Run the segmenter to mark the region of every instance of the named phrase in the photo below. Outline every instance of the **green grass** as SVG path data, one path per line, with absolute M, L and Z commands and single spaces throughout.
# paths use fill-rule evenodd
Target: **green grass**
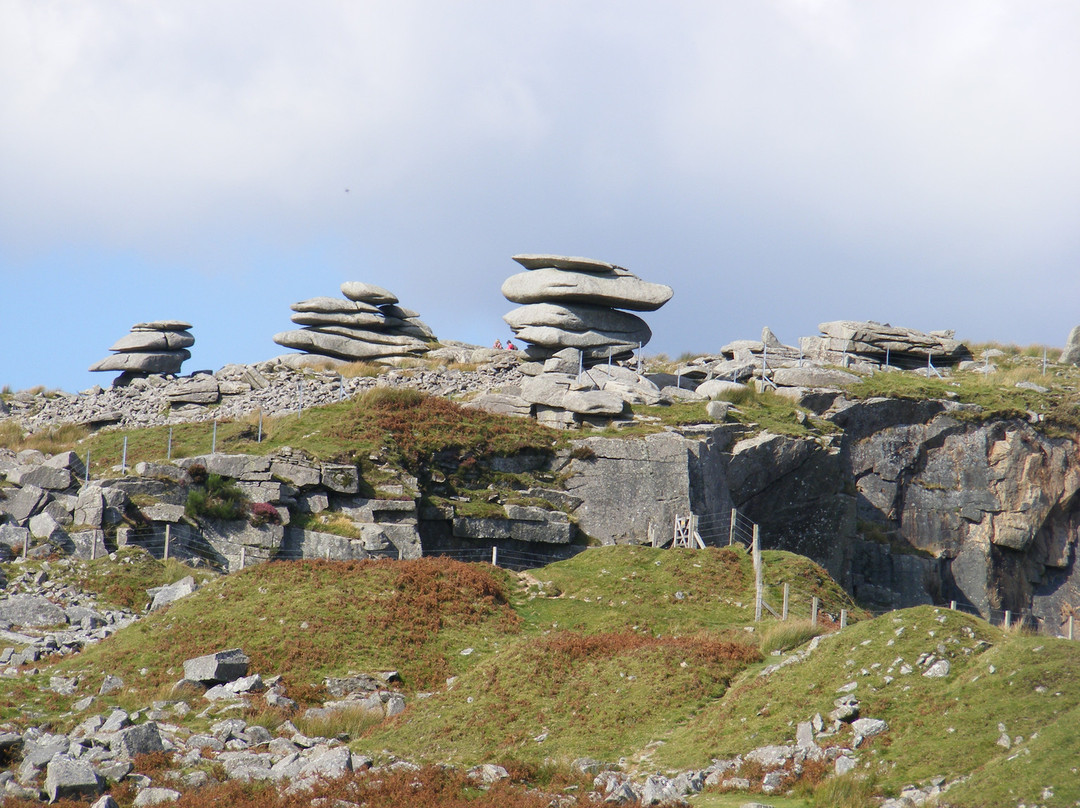
M 823 638 L 807 659 L 759 675 L 800 647 L 813 632 L 801 622 L 752 624 L 752 566 L 741 548 L 694 551 L 622 546 L 597 548 L 521 576 L 487 566 L 432 559 L 409 562 L 292 562 L 261 565 L 208 583 L 201 590 L 76 656 L 41 662 L 39 675 L 0 679 L 1 720 L 69 728 L 80 716 L 66 716 L 74 699 L 97 691 L 103 670 L 123 677 L 126 688 L 95 706 L 134 709 L 167 697 L 185 659 L 227 647 L 244 647 L 256 672 L 284 675 L 289 695 L 307 705 L 322 701 L 322 677 L 357 671 L 399 670 L 407 712 L 384 723 L 349 714 L 310 731 L 348 732 L 354 749 L 384 761 L 391 754 L 418 761 L 507 762 L 533 777 L 568 766 L 576 757 L 591 756 L 643 773 L 697 768 L 760 746 L 793 742 L 797 723 L 831 711 L 840 687 L 854 681 L 863 716 L 886 719 L 890 730 L 858 747 L 860 769 L 870 780 L 801 781 L 791 795 L 765 801 L 778 806 L 853 805 L 873 794 L 895 796 L 903 786 L 972 775 L 949 792 L 949 804 L 965 808 L 1016 804 L 1073 805 L 1080 799 L 1073 770 L 1080 741 L 1080 644 L 995 629 L 977 618 L 935 607 L 918 607 L 870 619 L 812 562 L 784 552 L 763 553 L 769 597 L 777 603 L 780 584 L 789 583 L 793 609 L 817 595 L 827 613 L 849 608 L 855 623 Z M 134 590 L 186 571 L 125 549 L 120 563 L 105 559 L 53 569 L 55 580 L 77 575 L 101 592 L 110 577 Z M 942 680 L 899 671 L 926 652 L 950 659 L 951 673 Z M 46 691 L 49 676 L 81 673 L 85 679 L 74 697 L 60 697 Z M 739 806 L 755 796 L 705 793 L 693 801 L 702 806 Z M 246 718 L 272 727 L 285 716 L 253 709 Z M 997 745 L 1000 721 L 1017 742 L 1007 751 Z M 851 744 L 847 727 L 826 744 Z M 208 719 L 189 718 L 186 725 L 199 729 Z

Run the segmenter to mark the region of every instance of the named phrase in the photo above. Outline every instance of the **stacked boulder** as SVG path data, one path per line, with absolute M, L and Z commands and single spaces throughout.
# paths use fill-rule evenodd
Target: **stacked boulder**
M 627 311 L 655 311 L 672 297 L 672 287 L 644 281 L 625 269 L 612 264 L 591 259 L 561 256 L 526 254 L 512 257 L 528 271 L 511 276 L 502 284 L 502 292 L 509 301 L 524 305 L 506 314 L 503 318 L 520 340 L 528 344 L 527 353 L 531 359 L 547 359 L 566 348 L 580 351 L 586 364 L 592 364 L 610 357 L 627 357 L 651 339 L 651 331 L 643 319 Z
M 1075 365 L 1080 364 L 1080 326 L 1076 326 L 1070 332 L 1068 336 L 1065 348 L 1059 359 L 1060 364 L 1070 364 Z
M 187 349 L 194 344 L 194 336 L 190 333 L 191 323 L 173 320 L 163 320 L 135 324 L 128 335 L 117 341 L 109 350 L 116 352 L 94 364 L 88 369 L 93 372 L 120 371 L 133 376 L 156 374 L 178 374 L 181 364 L 192 356 Z
M 347 361 L 398 359 L 422 355 L 429 350 L 434 339 L 431 329 L 420 320 L 417 312 L 399 306 L 397 297 L 382 287 L 360 282 L 345 282 L 340 287 L 345 299 L 318 297 L 292 304 L 292 321 L 304 328 L 276 334 L 273 339 L 277 344 L 309 353 Z

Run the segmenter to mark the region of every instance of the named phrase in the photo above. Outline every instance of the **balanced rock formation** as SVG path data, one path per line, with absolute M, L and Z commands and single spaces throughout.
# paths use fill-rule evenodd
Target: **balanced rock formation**
M 122 371 L 129 375 L 168 374 L 177 374 L 183 362 L 192 356 L 187 348 L 194 344 L 194 337 L 190 332 L 191 324 L 183 321 L 166 320 L 134 324 L 130 333 L 113 344 L 110 349 L 115 353 L 93 364 L 89 369 L 93 372 Z
M 399 306 L 397 297 L 385 289 L 371 284 L 352 281 L 340 285 L 344 298 L 318 297 L 292 304 L 292 321 L 304 328 L 276 334 L 272 339 L 280 345 L 313 354 L 349 361 L 394 359 L 421 355 L 429 350 L 434 339 L 431 329 L 420 320 L 417 312 Z
M 934 331 L 926 333 L 912 329 L 873 322 L 834 321 L 819 324 L 823 336 L 800 338 L 800 346 L 806 357 L 827 363 L 842 364 L 845 357 L 854 357 L 875 363 L 908 369 L 927 366 L 928 359 L 935 366 L 950 366 L 973 359 L 966 345 L 954 339 L 954 331 Z
M 654 311 L 668 301 L 673 293 L 669 286 L 644 281 L 622 267 L 592 259 L 550 255 L 525 254 L 512 257 L 528 271 L 511 276 L 503 283 L 501 291 L 509 301 L 524 304 L 505 315 L 504 319 L 520 340 L 528 344 L 530 358 L 546 359 L 567 348 L 578 350 L 591 363 L 610 357 L 627 356 L 651 339 L 651 330 L 641 318 L 622 309 L 634 311 Z

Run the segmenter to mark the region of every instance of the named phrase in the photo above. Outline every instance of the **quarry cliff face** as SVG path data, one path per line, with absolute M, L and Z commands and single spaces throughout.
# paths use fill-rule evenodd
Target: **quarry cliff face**
M 574 461 L 570 483 L 583 502 L 576 514 L 583 532 L 605 544 L 670 539 L 675 516 L 693 513 L 713 524 L 733 506 L 759 524 L 764 547 L 790 550 L 815 558 L 862 601 L 885 608 L 954 600 L 985 612 L 992 608 L 1034 613 L 1053 631 L 1080 605 L 1080 575 L 1075 568 L 1075 550 L 1080 532 L 1080 458 L 1073 438 L 1047 436 L 1022 419 L 979 421 L 964 406 L 947 402 L 880 399 L 850 404 L 828 418 L 844 431 L 823 438 L 793 437 L 763 433 L 745 437 L 729 426 L 703 427 L 641 439 L 586 439 L 596 458 Z

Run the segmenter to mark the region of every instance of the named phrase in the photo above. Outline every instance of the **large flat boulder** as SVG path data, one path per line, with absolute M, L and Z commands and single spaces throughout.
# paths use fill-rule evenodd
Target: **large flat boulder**
M 363 302 L 320 296 L 295 303 L 290 306 L 291 310 L 295 312 L 338 313 L 348 313 L 365 312 L 377 314 L 381 313 L 377 306 Z
M 218 684 L 227 683 L 246 675 L 250 660 L 242 649 L 236 648 L 221 651 L 184 661 L 184 678 L 209 684 Z
M 642 311 L 657 310 L 671 298 L 673 291 L 669 286 L 646 282 L 631 273 L 616 269 L 601 273 L 591 273 L 545 268 L 513 275 L 504 281 L 501 291 L 508 300 L 522 304 L 535 304 L 549 302 L 580 303 Z
M 585 351 L 592 349 L 616 346 L 626 350 L 633 350 L 646 343 L 651 337 L 651 332 L 647 329 L 634 335 L 627 334 L 623 332 L 611 332 L 594 330 L 586 331 L 573 331 L 547 326 L 530 326 L 515 330 L 519 339 L 532 344 L 554 349 L 573 348 Z
M 398 318 L 389 318 L 381 312 L 297 312 L 290 317 L 291 321 L 297 324 L 307 326 L 342 326 L 350 328 L 383 328 L 391 325 L 395 326 L 403 324 L 404 321 Z
M 375 359 L 421 353 L 426 350 L 426 345 L 418 341 L 406 346 L 361 341 L 357 339 L 312 329 L 304 329 L 278 333 L 273 336 L 274 342 L 285 347 L 351 361 Z
M 191 355 L 187 349 L 174 350 L 140 353 L 118 353 L 103 359 L 90 366 L 89 371 L 93 372 L 116 371 L 123 371 L 154 374 L 173 374 L 178 373 L 183 362 L 189 359 Z
M 109 350 L 117 352 L 148 352 L 171 351 L 191 347 L 195 341 L 194 335 L 187 331 L 161 331 L 139 330 L 130 333 L 113 344 Z
M 19 594 L 11 596 L 4 600 L 0 600 L 0 623 L 28 627 L 44 627 L 67 624 L 68 620 L 65 610 L 41 595 Z
M 1065 348 L 1059 359 L 1060 364 L 1080 364 L 1080 326 L 1076 326 L 1070 331 Z
M 186 331 L 192 329 L 192 324 L 186 321 L 174 320 L 159 320 L 155 321 L 137 323 L 132 327 L 131 331 Z
M 519 254 L 512 256 L 512 259 L 529 270 L 552 268 L 563 270 L 585 272 L 609 272 L 622 268 L 610 263 L 588 258 L 545 254 Z
M 536 303 L 519 307 L 503 315 L 503 320 L 513 329 L 535 326 L 547 326 L 572 331 L 604 331 L 625 333 L 625 340 L 647 341 L 652 335 L 646 322 L 636 315 L 608 307 L 583 304 L 573 304 Z
M 50 804 L 60 799 L 83 800 L 98 796 L 103 791 L 103 784 L 95 772 L 89 760 L 73 758 L 66 754 L 58 754 L 49 761 L 46 772 L 45 788 Z
M 382 287 L 372 284 L 355 281 L 348 281 L 341 284 L 340 290 L 345 297 L 353 301 L 363 302 L 374 305 L 387 304 L 393 305 L 399 302 L 397 296 Z

